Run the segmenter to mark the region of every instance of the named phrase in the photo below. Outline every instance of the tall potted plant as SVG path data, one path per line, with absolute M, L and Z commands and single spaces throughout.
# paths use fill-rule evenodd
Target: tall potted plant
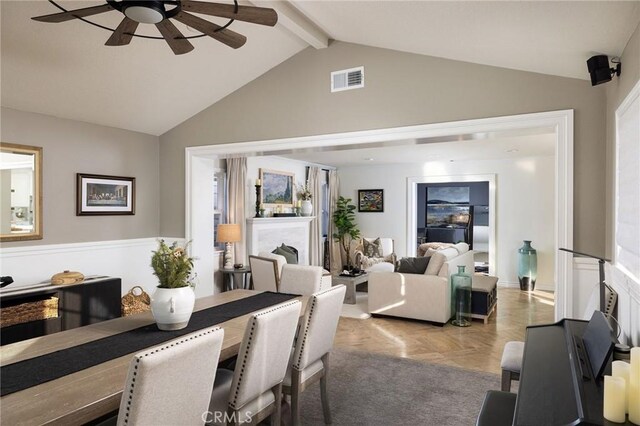
M 181 247 L 175 242 L 168 247 L 164 240 L 160 240 L 158 250 L 152 252 L 151 265 L 159 281 L 157 288 L 151 298 L 151 309 L 159 330 L 178 330 L 186 327 L 193 311 L 195 300 L 193 281 L 195 277 L 191 275 L 194 259 L 187 254 L 187 245 Z
M 360 236 L 360 232 L 355 222 L 355 212 L 356 206 L 351 203 L 352 199 L 340 196 L 337 202 L 336 210 L 333 215 L 333 219 L 335 226 L 336 232 L 333 233 L 333 237 L 336 242 L 339 242 L 346 255 L 347 269 L 352 269 L 350 247 L 351 241 L 359 237 Z

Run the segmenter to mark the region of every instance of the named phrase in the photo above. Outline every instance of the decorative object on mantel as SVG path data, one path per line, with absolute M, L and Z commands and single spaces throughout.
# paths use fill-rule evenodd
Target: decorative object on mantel
M 255 210 L 256 214 L 255 217 L 263 217 L 263 215 L 264 209 L 262 208 L 261 197 L 261 191 L 262 183 L 261 179 L 256 179 L 255 186 L 256 193 Z
M 151 300 L 149 294 L 145 292 L 143 288 L 139 286 L 133 286 L 121 299 L 121 308 L 122 316 L 127 316 L 148 311 L 152 308 L 150 306 Z M 139 294 L 136 294 L 136 290 L 139 290 Z
M 97 215 L 135 215 L 135 177 L 124 177 L 78 173 L 76 175 L 76 216 Z
M 279 207 L 293 207 L 294 181 L 294 173 L 264 169 L 260 169 L 260 179 L 262 186 L 261 198 L 260 200 L 263 207 L 274 208 Z
M 360 236 L 360 232 L 355 222 L 355 205 L 351 204 L 352 199 L 340 196 L 337 202 L 336 208 L 332 218 L 334 222 L 336 232 L 332 236 L 336 242 L 340 243 L 342 249 L 346 255 L 346 265 L 343 269 L 349 270 L 352 269 L 351 252 L 350 247 L 351 241 L 356 239 Z
M 629 393 L 628 397 L 629 401 L 629 421 L 637 425 L 640 425 L 640 347 L 635 347 L 631 349 L 630 364 L 629 387 L 628 391 Z
M 297 217 L 295 213 L 275 213 L 274 212 L 273 217 Z
M 51 281 L 51 285 L 69 285 L 79 283 L 84 280 L 84 275 L 79 272 L 64 270 L 63 272 L 57 273 L 52 276 Z
M 520 285 L 520 289 L 523 291 L 533 291 L 535 288 L 535 284 L 537 276 L 537 252 L 531 245 L 531 240 L 523 240 L 523 246 L 518 251 L 518 277 Z
M 365 189 L 363 190 L 358 190 L 358 212 L 384 212 L 384 206 L 383 189 Z
M 233 4 L 225 4 L 199 1 L 181 0 L 163 1 L 153 0 L 143 1 L 121 0 L 107 0 L 103 4 L 79 9 L 67 10 L 53 1 L 49 1 L 64 12 L 34 17 L 33 20 L 49 23 L 57 23 L 77 19 L 113 33 L 105 44 L 109 46 L 121 46 L 128 45 L 134 36 L 149 39 L 164 39 L 175 55 L 186 54 L 195 48 L 188 39 L 208 36 L 232 48 L 236 49 L 246 44 L 246 37 L 227 28 L 236 20 L 273 27 L 277 22 L 277 13 L 271 8 L 248 6 L 239 6 L 237 0 Z M 124 15 L 118 27 L 114 29 L 92 22 L 89 17 L 115 10 Z M 161 37 L 135 33 L 140 24 L 154 24 L 160 32 Z M 228 19 L 227 23 L 221 26 L 192 14 L 193 13 L 208 15 Z M 176 20 L 199 34 L 184 36 L 178 28 L 171 21 Z
M 159 330 L 180 330 L 187 326 L 193 311 L 195 300 L 195 295 L 193 290 L 195 275 L 191 275 L 194 259 L 187 254 L 187 246 L 181 247 L 175 242 L 168 247 L 164 241 L 160 239 L 158 250 L 153 252 L 151 265 L 160 283 L 151 298 L 151 309 Z
M 313 206 L 311 201 L 312 197 L 311 191 L 309 187 L 309 181 L 307 180 L 304 185 L 299 186 L 299 190 L 297 194 L 298 198 L 298 202 L 297 207 L 299 207 L 301 216 L 311 216 L 313 211 Z
M 217 242 L 225 242 L 224 263 L 224 267 L 228 269 L 233 268 L 234 260 L 233 247 L 233 243 L 242 240 L 240 225 L 238 224 L 219 224 L 217 230 Z

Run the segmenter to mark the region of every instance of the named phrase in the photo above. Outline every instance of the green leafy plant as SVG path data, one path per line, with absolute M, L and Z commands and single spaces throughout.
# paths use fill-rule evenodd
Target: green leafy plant
M 351 203 L 352 199 L 340 196 L 337 202 L 336 210 L 333 215 L 333 220 L 337 231 L 333 233 L 333 237 L 336 242 L 339 242 L 346 255 L 347 266 L 351 267 L 351 254 L 349 249 L 351 241 L 358 238 L 360 236 L 360 232 L 355 222 L 355 212 L 356 206 Z
M 187 252 L 188 242 L 184 247 L 178 246 L 177 242 L 173 242 L 169 247 L 164 240 L 160 240 L 158 250 L 152 251 L 151 266 L 160 283 L 158 288 L 178 288 L 192 286 L 194 277 L 190 276 L 194 263 L 194 258 L 188 256 Z

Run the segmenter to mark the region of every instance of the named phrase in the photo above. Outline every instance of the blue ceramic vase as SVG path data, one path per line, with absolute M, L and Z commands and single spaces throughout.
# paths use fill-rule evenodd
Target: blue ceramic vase
M 533 291 L 535 288 L 535 284 L 537 277 L 537 252 L 531 245 L 531 241 L 523 240 L 523 246 L 518 251 L 518 277 L 520 285 L 520 289 L 524 291 Z

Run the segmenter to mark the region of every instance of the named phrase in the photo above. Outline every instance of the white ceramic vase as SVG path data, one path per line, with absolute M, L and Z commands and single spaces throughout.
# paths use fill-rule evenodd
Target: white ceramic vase
M 311 216 L 313 209 L 312 202 L 309 200 L 303 200 L 301 203 L 301 216 Z
M 195 295 L 191 286 L 176 288 L 157 288 L 151 298 L 151 310 L 158 327 L 161 330 L 180 330 L 187 326 L 193 311 L 195 300 Z

